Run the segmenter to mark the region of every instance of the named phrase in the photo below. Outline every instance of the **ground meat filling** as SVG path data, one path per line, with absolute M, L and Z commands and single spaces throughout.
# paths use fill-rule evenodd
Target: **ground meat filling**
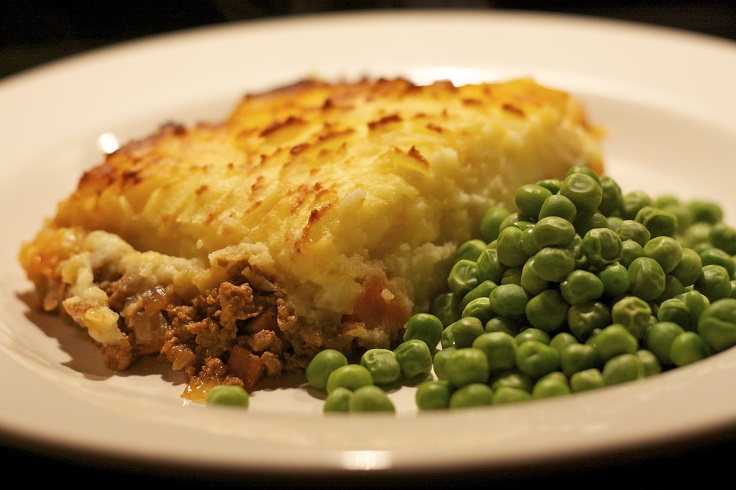
M 322 349 L 335 348 L 353 359 L 368 346 L 383 346 L 389 349 L 398 337 L 398 330 L 387 333 L 381 329 L 370 329 L 358 318 L 346 316 L 340 324 L 332 327 L 298 321 L 279 287 L 251 269 L 243 261 L 226 264 L 229 280 L 195 298 L 180 298 L 161 285 L 150 288 L 142 287 L 141 278 L 120 274 L 112 268 L 101 268 L 95 272 L 94 283 L 108 295 L 108 308 L 119 313 L 118 326 L 122 334 L 119 343 L 103 345 L 104 362 L 113 371 L 124 371 L 143 356 L 156 356 L 160 361 L 170 363 L 172 370 L 186 373 L 189 383 L 183 394 L 185 398 L 202 401 L 210 387 L 220 384 L 235 384 L 253 392 L 261 378 L 278 378 L 284 373 L 304 372 L 310 359 Z M 45 291 L 45 304 L 54 310 L 70 292 L 68 285 L 59 281 Z M 65 311 L 71 318 L 73 311 Z
M 224 282 L 214 289 L 183 304 L 181 300 L 168 294 L 163 287 L 158 286 L 140 293 L 133 280 L 124 276 L 116 279 L 99 277 L 97 283 L 108 293 L 110 309 L 120 312 L 119 326 L 123 334 L 122 339 L 118 344 L 104 346 L 105 363 L 111 369 L 118 371 L 125 370 L 142 356 L 157 354 L 160 360 L 170 363 L 173 369 L 187 373 L 194 391 L 202 391 L 215 384 L 238 384 L 251 391 L 262 377 L 276 378 L 285 371 L 293 372 L 305 369 L 304 355 L 313 353 L 300 347 L 296 353 L 290 342 L 285 341 L 285 332 L 295 332 L 295 319 L 277 289 L 267 286 L 265 291 L 257 289 L 240 274 L 228 282 Z

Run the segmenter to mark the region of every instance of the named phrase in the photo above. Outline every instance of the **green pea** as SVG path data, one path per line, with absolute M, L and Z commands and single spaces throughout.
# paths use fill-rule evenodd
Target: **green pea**
M 543 179 L 535 183 L 541 186 L 547 188 L 554 196 L 558 193 L 561 186 L 562 181 L 560 179 L 553 178 Z
M 373 384 L 373 379 L 368 369 L 360 364 L 348 364 L 335 369 L 328 375 L 326 386 L 326 390 L 328 394 L 332 393 L 336 388 L 341 387 L 354 391 L 359 387 Z
M 685 331 L 681 326 L 676 323 L 669 321 L 660 321 L 649 326 L 646 332 L 645 337 L 643 342 L 647 349 L 653 353 L 657 358 L 660 364 L 668 367 L 675 364 L 670 357 L 670 352 L 673 340 L 679 335 Z
M 712 243 L 711 245 L 710 242 L 702 242 L 704 243 L 699 243 L 692 246 L 693 250 L 695 250 L 698 254 L 702 252 L 702 251 L 712 247 Z
M 479 232 L 482 239 L 486 242 L 490 242 L 498 238 L 500 224 L 512 213 L 508 209 L 502 206 L 491 206 L 482 216 L 479 226 Z
M 562 372 L 554 371 L 543 376 L 537 380 L 532 390 L 532 397 L 536 399 L 567 395 L 571 393 L 567 378 Z
M 440 343 L 442 349 L 446 349 L 450 347 L 455 347 L 455 340 L 452 326 L 453 324 L 448 325 L 450 326 L 445 327 L 442 333 Z
M 613 230 L 606 228 L 593 228 L 584 235 L 582 244 L 583 250 L 589 262 L 592 266 L 600 269 L 617 262 L 621 259 L 623 251 L 623 245 L 621 240 L 617 234 Z
M 513 319 L 520 318 L 524 316 L 527 303 L 529 300 L 528 295 L 520 285 L 512 284 L 503 284 L 492 290 L 489 296 L 491 306 L 498 315 L 508 317 Z
M 674 297 L 685 292 L 687 290 L 678 279 L 670 274 L 665 274 L 665 285 L 664 290 L 661 295 L 654 300 L 655 303 L 660 303 L 666 300 Z
M 571 333 L 562 331 L 556 334 L 550 339 L 549 345 L 556 349 L 560 354 L 563 349 L 569 345 L 579 343 L 578 341 Z
M 490 319 L 497 315 L 491 305 L 489 297 L 482 297 L 471 300 L 463 310 L 461 317 L 473 317 L 478 318 L 483 325 Z
M 618 214 L 621 214 L 623 210 L 623 194 L 621 189 L 617 182 L 609 176 L 605 175 L 599 178 L 599 182 L 602 192 L 602 200 L 599 206 L 600 212 L 607 216 Z
M 474 289 L 480 282 L 478 278 L 478 271 L 476 261 L 465 259 L 461 259 L 453 265 L 447 279 L 449 290 L 457 297 L 461 298 L 466 294 Z
M 679 242 L 670 236 L 659 236 L 651 239 L 643 246 L 645 256 L 655 259 L 661 266 L 665 273 L 671 273 L 679 263 L 683 255 L 683 251 Z
M 428 380 L 419 384 L 415 393 L 415 402 L 419 411 L 437 410 L 441 410 L 449 408 L 449 401 L 452 390 L 449 384 L 446 380 Z
M 410 380 L 428 376 L 432 370 L 433 364 L 433 359 L 432 354 L 428 346 L 424 341 L 416 339 L 412 339 L 403 342 L 394 349 L 395 354 L 400 366 L 402 373 L 406 379 Z
M 703 242 L 693 245 L 692 247 L 698 254 L 702 252 L 704 250 L 712 247 L 712 243 L 711 245 L 710 242 Z
M 517 267 L 510 267 L 505 270 L 502 276 L 500 285 L 512 284 L 521 285 L 522 265 Z
M 708 346 L 715 352 L 720 352 L 736 345 L 736 299 L 732 298 L 725 298 L 713 302 L 700 314 L 697 330 L 700 335 Z
M 208 390 L 206 396 L 205 403 L 209 405 L 219 405 L 248 408 L 250 395 L 242 386 L 236 385 L 216 385 Z
M 707 357 L 711 354 L 711 350 L 706 342 L 698 333 L 690 331 L 685 331 L 673 339 L 670 351 L 670 357 L 675 366 L 681 367 L 703 359 Z
M 568 168 L 565 175 L 566 177 L 571 175 L 575 173 L 582 173 L 589 176 L 595 180 L 596 182 L 600 183 L 600 178 L 598 174 L 590 167 L 585 165 L 577 164 Z
M 559 217 L 566 220 L 571 223 L 574 221 L 577 211 L 573 202 L 568 198 L 559 194 L 553 194 L 546 199 L 541 208 L 539 214 L 539 220 L 548 217 Z
M 499 262 L 506 267 L 522 266 L 529 257 L 523 249 L 521 243 L 523 231 L 517 227 L 511 226 L 500 231 L 497 241 L 497 253 Z
M 483 281 L 488 280 L 495 284 L 500 284 L 504 271 L 508 268 L 502 264 L 498 258 L 498 248 L 487 248 L 481 253 L 476 262 L 478 280 Z
M 505 332 L 513 336 L 517 335 L 521 331 L 522 325 L 520 320 L 511 319 L 506 317 L 495 317 L 487 321 L 484 328 L 485 332 L 493 332 L 500 331 Z
M 643 224 L 631 219 L 627 219 L 622 221 L 617 233 L 622 241 L 632 240 L 639 244 L 642 248 L 651 238 L 651 234 L 647 228 Z
M 575 228 L 570 221 L 556 216 L 548 216 L 540 219 L 532 229 L 531 235 L 535 245 L 539 249 L 550 246 L 567 247 L 571 242 L 576 234 Z
M 570 252 L 575 260 L 575 268 L 580 269 L 588 269 L 588 259 L 584 252 L 582 244 L 584 239 L 579 235 L 576 234 L 572 241 L 567 248 Z
M 597 211 L 594 212 L 590 211 L 579 211 L 573 223 L 574 228 L 579 235 L 584 237 L 589 231 L 596 229 L 610 229 L 608 219 L 601 213 Z
M 686 229 L 682 235 L 684 241 L 690 248 L 695 248 L 703 244 L 708 246 L 712 246 L 709 241 L 710 235 L 713 225 L 705 222 L 695 222 Z
M 575 373 L 586 369 L 599 367 L 601 361 L 596 347 L 590 344 L 585 344 L 576 343 L 567 345 L 560 353 L 560 366 L 564 374 L 569 377 Z
M 644 369 L 645 376 L 649 376 L 661 373 L 662 369 L 661 365 L 657 357 L 651 351 L 644 349 L 640 349 L 635 353 L 643 365 Z
M 431 349 L 435 349 L 439 343 L 441 338 L 442 332 L 444 328 L 442 321 L 435 315 L 428 313 L 416 313 L 410 317 L 406 324 L 403 339 L 405 341 L 413 339 L 418 339 L 424 341 Z
M 536 254 L 534 256 L 533 268 L 542 279 L 553 282 L 562 282 L 576 267 L 576 261 L 574 256 L 570 250 L 566 248 L 554 247 L 545 247 Z
M 727 271 L 729 278 L 733 278 L 736 267 L 733 257 L 720 248 L 712 247 L 708 247 L 700 252 L 699 255 L 702 266 L 714 264 L 723 266 Z
M 662 302 L 657 309 L 657 320 L 661 322 L 671 322 L 676 324 L 685 330 L 695 330 L 697 326 L 697 318 L 693 316 L 684 301 L 680 298 L 674 297 L 675 298 L 670 298 Z
M 466 260 L 477 261 L 478 258 L 481 252 L 485 250 L 487 246 L 486 242 L 480 239 L 472 239 L 462 243 L 455 252 L 453 259 L 454 263 L 460 260 Z
M 682 300 L 685 304 L 693 317 L 697 324 L 697 319 L 699 319 L 701 315 L 710 304 L 710 300 L 703 294 L 696 290 L 691 290 L 677 296 L 676 298 Z
M 500 232 L 509 227 L 515 227 L 523 230 L 527 225 L 531 223 L 530 218 L 526 216 L 520 212 L 511 212 L 507 217 L 503 219 L 499 226 L 499 239 L 500 237 Z
M 363 353 L 360 360 L 360 364 L 368 369 L 375 384 L 384 385 L 392 383 L 398 380 L 401 375 L 401 369 L 396 354 L 391 350 L 379 348 L 369 349 Z
M 612 230 L 618 234 L 622 226 L 623 221 L 624 221 L 620 216 L 616 215 L 615 216 L 611 215 L 607 215 L 608 223 L 608 228 Z
M 652 206 L 645 206 L 638 211 L 634 219 L 643 224 L 650 232 L 652 238 L 660 236 L 665 236 L 674 237 L 677 230 L 677 217 L 671 213 Z
M 626 267 L 619 262 L 607 266 L 598 272 L 598 277 L 603 285 L 603 292 L 610 297 L 617 297 L 626 293 L 630 289 L 631 280 Z
M 661 194 L 657 196 L 653 201 L 653 205 L 659 208 L 665 208 L 671 206 L 680 205 L 680 198 L 673 194 L 665 193 L 667 194 Z
M 488 298 L 490 292 L 498 286 L 495 282 L 488 280 L 483 280 L 479 285 L 465 295 L 460 302 L 459 307 L 462 312 L 466 307 L 472 300 L 480 298 Z
M 571 305 L 579 304 L 597 300 L 604 294 L 604 285 L 600 278 L 595 274 L 591 272 L 583 270 L 573 270 L 560 285 L 560 292 L 565 301 Z
M 580 342 L 584 342 L 597 330 L 611 324 L 611 312 L 609 307 L 603 302 L 598 301 L 571 306 L 568 310 L 567 321 L 569 330 L 576 338 Z
M 634 220 L 640 209 L 653 204 L 652 198 L 646 193 L 640 190 L 635 190 L 624 193 L 623 198 L 623 212 L 622 212 L 624 219 Z
M 459 319 L 462 311 L 459 307 L 459 301 L 456 295 L 450 292 L 446 292 L 440 294 L 434 298 L 430 307 L 430 313 L 439 318 L 444 326 L 447 326 Z
M 695 289 L 707 297 L 711 303 L 724 298 L 729 298 L 731 291 L 730 277 L 727 270 L 722 265 L 710 264 L 702 267 L 700 276 L 696 281 L 694 285 Z
M 349 412 L 350 399 L 353 397 L 353 391 L 344 387 L 336 387 L 332 392 L 327 395 L 323 407 L 323 412 L 327 413 L 338 412 Z
M 333 349 L 326 349 L 317 353 L 308 364 L 306 370 L 306 379 L 309 385 L 314 388 L 322 391 L 326 390 L 327 384 L 327 380 L 331 372 L 340 367 L 347 365 L 348 361 L 345 355 L 340 351 Z
M 622 242 L 622 253 L 620 263 L 628 268 L 634 260 L 640 257 L 644 257 L 643 247 L 634 240 L 629 239 Z
M 529 340 L 533 340 L 549 345 L 551 341 L 550 335 L 546 331 L 533 327 L 523 329 L 514 337 L 518 345 Z
M 460 409 L 484 406 L 488 406 L 492 404 L 493 391 L 491 387 L 483 383 L 472 383 L 463 386 L 455 390 L 450 396 L 449 405 L 450 409 Z
M 628 353 L 633 354 L 639 347 L 639 341 L 631 334 L 627 328 L 622 325 L 614 323 L 602 329 L 597 331 L 588 339 L 587 343 L 595 347 L 602 362 L 606 362 L 610 359 L 619 355 Z
M 538 250 L 538 248 L 534 242 L 532 235 L 536 226 L 536 222 L 525 229 L 523 231 L 519 238 L 520 238 L 520 243 L 521 249 L 526 256 L 529 257 L 533 256 Z
M 559 193 L 571 200 L 574 204 L 578 212 L 586 210 L 593 211 L 597 210 L 602 201 L 602 191 L 599 183 L 592 176 L 582 173 L 572 173 L 565 178 L 561 185 Z
M 704 222 L 710 224 L 715 224 L 722 221 L 723 217 L 723 212 L 721 207 L 717 204 L 711 201 L 700 199 L 694 199 L 687 204 L 693 216 L 693 220 L 696 222 Z
M 679 198 L 670 194 L 665 194 L 657 197 L 654 202 L 654 206 L 658 208 L 672 213 L 677 217 L 678 227 L 678 234 L 692 224 L 692 214 L 689 208 L 679 200 Z
M 487 358 L 489 370 L 492 371 L 509 370 L 515 367 L 515 356 L 517 345 L 515 338 L 509 334 L 502 332 L 483 333 L 473 341 L 472 347 L 479 349 L 484 352 Z
M 540 277 L 534 266 L 534 257 L 532 257 L 523 265 L 520 280 L 520 285 L 528 295 L 536 295 L 548 289 L 550 282 Z
M 736 255 L 736 228 L 722 222 L 718 222 L 713 225 L 709 236 L 709 240 L 713 245 L 713 246 L 722 250 L 729 255 Z
M 630 289 L 631 293 L 647 301 L 651 301 L 659 297 L 664 292 L 666 283 L 666 275 L 660 264 L 654 259 L 647 257 L 641 257 L 634 259 L 628 268 L 631 284 Z
M 535 381 L 527 375 L 518 371 L 510 371 L 508 372 L 504 372 L 494 373 L 489 381 L 489 385 L 496 391 L 503 387 L 509 387 L 522 390 L 531 393 Z
M 446 374 L 445 369 L 446 361 L 452 353 L 458 349 L 453 346 L 451 347 L 447 347 L 437 351 L 433 356 L 433 360 L 434 372 L 438 379 L 446 379 Z
M 634 296 L 627 296 L 614 303 L 611 309 L 611 315 L 613 323 L 621 325 L 627 329 L 632 336 L 638 340 L 642 339 L 647 328 L 653 321 L 652 310 L 649 304 L 641 298 Z
M 519 344 L 516 351 L 516 360 L 517 368 L 523 373 L 534 379 L 538 379 L 551 372 L 559 369 L 559 354 L 556 349 L 546 344 L 536 340 L 528 340 Z
M 603 378 L 606 385 L 610 386 L 622 383 L 633 381 L 644 378 L 646 374 L 641 359 L 634 353 L 624 353 L 616 356 L 606 361 L 602 371 Z
M 495 390 L 492 396 L 491 403 L 493 405 L 499 405 L 522 402 L 531 400 L 532 396 L 529 391 L 526 391 L 522 389 L 508 386 L 502 386 Z
M 444 365 L 444 370 L 446 378 L 452 387 L 456 388 L 475 383 L 487 383 L 489 379 L 490 373 L 488 359 L 484 351 L 473 347 L 459 348 L 447 358 Z
M 538 219 L 540 210 L 546 198 L 550 197 L 553 193 L 545 187 L 535 184 L 526 184 L 518 187 L 515 192 L 515 203 L 521 212 L 534 219 Z
M 530 299 L 525 308 L 525 313 L 528 321 L 534 328 L 548 332 L 554 332 L 562 328 L 567 318 L 569 305 L 565 300 L 559 290 L 555 289 L 549 289 L 539 293 Z
M 571 375 L 569 382 L 571 390 L 574 393 L 593 390 L 605 387 L 606 383 L 601 372 L 598 368 L 592 368 L 577 372 Z
M 348 412 L 395 412 L 395 406 L 385 391 L 374 385 L 366 385 L 355 390 L 349 400 L 348 407 Z
M 699 277 L 702 267 L 702 260 L 700 254 L 691 248 L 687 247 L 682 247 L 682 255 L 679 262 L 671 272 L 671 274 L 679 280 L 684 287 L 693 285 Z
M 452 333 L 453 345 L 459 348 L 465 347 L 469 347 L 478 336 L 485 332 L 484 323 L 478 318 L 470 316 L 468 317 L 464 317 L 447 327 Z M 445 346 L 443 343 L 443 349 Z

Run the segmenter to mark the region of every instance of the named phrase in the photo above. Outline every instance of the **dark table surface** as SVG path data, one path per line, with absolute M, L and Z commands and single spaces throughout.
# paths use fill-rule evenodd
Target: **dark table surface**
M 615 1 L 548 1 L 536 0 L 514 1 L 357 1 L 301 0 L 262 2 L 227 0 L 160 0 L 153 2 L 134 0 L 103 2 L 92 0 L 39 0 L 35 1 L 8 0 L 0 3 L 0 79 L 55 60 L 100 47 L 150 35 L 201 26 L 322 11 L 337 11 L 370 8 L 396 9 L 436 7 L 459 8 L 467 7 L 559 12 L 640 22 L 686 30 L 736 41 L 736 7 L 732 1 L 657 1 L 653 2 Z M 736 426 L 674 445 L 643 448 L 635 453 L 595 459 L 583 459 L 561 466 L 539 467 L 507 472 L 475 470 L 448 474 L 353 474 L 328 477 L 317 476 L 296 478 L 286 475 L 256 474 L 237 476 L 189 472 L 182 468 L 156 468 L 101 460 L 82 454 L 49 452 L 47 448 L 30 446 L 21 441 L 0 438 L 0 464 L 9 472 L 23 471 L 23 482 L 33 481 L 37 472 L 43 472 L 56 482 L 112 484 L 122 486 L 144 484 L 186 486 L 198 486 L 274 488 L 293 487 L 306 488 L 412 486 L 436 487 L 458 484 L 488 484 L 497 488 L 557 484 L 606 487 L 616 484 L 632 488 L 677 488 L 685 484 L 703 488 L 731 482 L 736 456 Z

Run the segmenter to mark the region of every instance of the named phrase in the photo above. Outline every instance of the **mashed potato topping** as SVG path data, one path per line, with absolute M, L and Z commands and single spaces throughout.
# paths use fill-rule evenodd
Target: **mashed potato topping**
M 103 347 L 109 367 L 123 370 L 142 355 L 156 355 L 189 374 L 191 383 L 185 396 L 200 400 L 208 385 L 239 384 L 253 390 L 259 378 L 301 369 L 316 352 L 330 346 L 351 355 L 365 348 L 395 346 L 410 314 L 427 309 L 433 297 L 444 288 L 450 260 L 457 246 L 473 234 L 485 209 L 499 202 L 513 207 L 513 192 L 519 185 L 547 178 L 560 178 L 571 165 L 588 165 L 600 172 L 602 163 L 598 131 L 587 121 L 582 105 L 568 94 L 527 80 L 459 86 L 444 81 L 421 87 L 402 79 L 350 82 L 305 81 L 273 91 L 245 96 L 225 121 L 186 127 L 168 124 L 146 139 L 130 142 L 83 175 L 75 192 L 60 203 L 56 214 L 20 251 L 20 261 L 42 298 L 43 308 L 67 315 Z

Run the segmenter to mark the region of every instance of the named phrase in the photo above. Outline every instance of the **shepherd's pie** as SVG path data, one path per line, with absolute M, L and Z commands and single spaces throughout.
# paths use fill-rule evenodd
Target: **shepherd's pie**
M 396 346 L 411 313 L 427 310 L 434 296 L 443 290 L 452 257 L 458 245 L 472 236 L 484 211 L 495 203 L 513 207 L 513 192 L 519 185 L 547 178 L 561 178 L 571 165 L 586 165 L 602 172 L 600 131 L 590 122 L 581 103 L 569 94 L 525 79 L 457 86 L 445 81 L 419 86 L 401 78 L 334 82 L 310 79 L 280 89 L 244 96 L 226 120 L 187 127 L 169 123 L 149 137 L 128 143 L 91 168 L 32 240 L 22 245 L 20 261 L 37 290 L 42 309 L 66 315 L 102 347 L 106 363 L 112 370 L 124 370 L 142 356 L 154 355 L 189 375 L 189 385 L 182 396 L 201 401 L 210 385 L 237 384 L 254 391 L 259 379 L 303 370 L 316 352 L 331 347 L 353 356 L 368 348 Z

